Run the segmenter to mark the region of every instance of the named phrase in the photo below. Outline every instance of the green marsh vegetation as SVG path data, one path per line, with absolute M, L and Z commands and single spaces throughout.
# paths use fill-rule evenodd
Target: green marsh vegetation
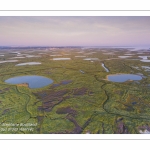
M 0 50 L 5 55 L 0 57 L 0 62 L 6 60 L 11 60 L 8 58 L 17 57 L 17 54 L 10 54 L 9 51 L 18 52 L 26 58 L 14 58 L 14 60 L 18 60 L 18 62 L 10 62 L 0 63 L 0 129 L 1 127 L 0 133 L 12 133 L 25 134 L 29 133 L 31 134 L 38 133 L 42 134 L 61 133 L 73 133 L 77 134 L 79 133 L 83 134 L 87 133 L 98 134 L 120 134 L 125 133 L 136 134 L 141 132 L 139 131 L 149 130 L 150 126 L 150 72 L 142 68 L 142 66 L 149 66 L 149 62 L 141 62 L 138 56 L 142 56 L 136 51 L 132 52 L 126 49 L 103 49 L 92 49 L 70 48 L 42 49 L 30 48 L 32 49 L 17 50 L 10 49 Z M 47 86 L 41 88 L 31 89 L 27 87 L 10 84 L 5 83 L 5 80 L 17 76 L 23 76 L 25 75 L 35 75 L 44 76 L 53 80 L 54 82 Z M 109 81 L 107 79 L 107 75 L 114 74 L 120 74 L 140 74 L 142 76 L 142 80 L 134 81 L 129 80 L 125 82 L 120 83 Z M 40 62 L 40 65 L 36 65 L 14 66 L 17 64 L 26 62 Z M 126 53 L 135 54 L 128 58 L 120 58 L 117 56 L 125 56 Z M 54 58 L 71 58 L 71 60 L 51 60 Z M 101 65 L 103 62 L 110 72 L 106 72 L 104 68 Z M 100 60 L 82 60 L 85 58 L 97 58 Z M 148 55 L 146 50 L 141 50 L 144 56 Z M 29 55 L 40 56 L 38 57 L 26 57 L 27 53 Z M 12 123 L 16 125 L 17 130 L 14 130 L 14 126 L 11 125 Z M 49 56 L 58 54 L 63 56 Z M 87 56 L 85 57 L 74 57 L 76 56 Z

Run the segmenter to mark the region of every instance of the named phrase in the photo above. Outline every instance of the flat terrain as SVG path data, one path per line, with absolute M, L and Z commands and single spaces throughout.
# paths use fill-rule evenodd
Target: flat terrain
M 0 133 L 18 133 L 23 134 L 28 133 L 55 134 L 53 133 L 64 134 L 79 133 L 83 134 L 87 133 L 96 134 L 127 134 L 150 133 L 150 62 L 148 61 L 150 58 L 150 50 L 143 49 L 139 50 L 124 48 L 78 48 L 74 47 L 50 48 L 44 48 L 1 48 L 0 51 Z M 17 76 L 24 76 L 27 75 L 34 75 L 43 76 L 52 79 L 53 83 L 42 88 L 31 89 L 27 86 L 16 85 L 5 83 L 5 80 Z M 134 74 L 142 76 L 142 80 L 136 81 L 130 80 L 121 83 L 117 82 L 112 82 L 107 80 L 107 75 L 120 73 L 121 74 Z M 37 64 L 29 65 L 17 66 L 18 63 L 38 62 Z

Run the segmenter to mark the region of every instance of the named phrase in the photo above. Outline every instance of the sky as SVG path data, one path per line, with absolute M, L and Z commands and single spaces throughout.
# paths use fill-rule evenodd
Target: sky
M 36 17 L 30 16 L 0 16 L 0 46 L 150 46 L 150 16 L 107 16 L 59 16 L 34 16 Z

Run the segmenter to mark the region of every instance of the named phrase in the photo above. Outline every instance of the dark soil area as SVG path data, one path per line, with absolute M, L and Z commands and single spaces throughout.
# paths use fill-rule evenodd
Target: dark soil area
M 42 106 L 39 106 L 38 109 L 40 111 L 50 112 L 52 108 L 56 105 L 57 105 L 63 101 L 64 100 L 68 98 L 70 98 L 70 96 L 64 96 L 70 91 L 66 89 L 62 89 L 64 90 L 56 91 L 46 91 L 46 94 L 43 95 L 42 93 L 38 93 L 37 95 L 40 99 L 42 102 Z
M 75 110 L 68 106 L 69 107 L 66 107 L 58 108 L 56 112 L 58 114 L 69 114 L 73 116 L 75 116 L 77 114 L 76 110 Z
M 73 95 L 78 96 L 87 94 L 88 90 L 89 89 L 82 87 L 84 88 L 78 88 L 73 90 Z

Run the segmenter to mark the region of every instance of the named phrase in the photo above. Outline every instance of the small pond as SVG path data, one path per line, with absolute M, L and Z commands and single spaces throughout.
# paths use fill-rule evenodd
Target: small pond
M 78 58 L 82 57 L 80 58 L 85 57 L 87 56 L 85 56 L 74 56 L 76 57 L 80 57 Z
M 120 58 L 128 58 L 132 56 L 130 56 L 117 56 Z
M 19 60 L 8 60 L 4 61 L 0 61 L 0 63 L 13 62 L 17 62 Z
M 5 80 L 6 83 L 13 84 L 20 84 L 27 83 L 30 89 L 31 88 L 40 88 L 48 85 L 54 82 L 53 81 L 53 80 L 50 79 L 42 76 L 30 75 L 26 76 L 19 76 L 7 79 L 8 80 Z
M 109 71 L 108 67 L 107 69 L 104 63 L 102 63 L 102 67 L 107 71 L 105 72 L 109 72 Z
M 82 60 L 94 60 L 92 61 L 96 60 L 100 60 L 97 58 L 86 58 Z
M 71 58 L 53 58 L 53 60 L 71 60 Z
M 130 80 L 140 80 L 143 78 L 139 75 L 131 74 L 116 74 L 114 75 L 108 75 L 107 78 L 109 81 L 116 82 L 124 82 Z
M 18 66 L 31 65 L 38 65 L 42 63 L 39 62 L 25 62 L 27 63 L 22 63 L 15 65 Z
M 144 59 L 139 61 L 146 62 L 150 62 L 150 60 L 146 60 Z

